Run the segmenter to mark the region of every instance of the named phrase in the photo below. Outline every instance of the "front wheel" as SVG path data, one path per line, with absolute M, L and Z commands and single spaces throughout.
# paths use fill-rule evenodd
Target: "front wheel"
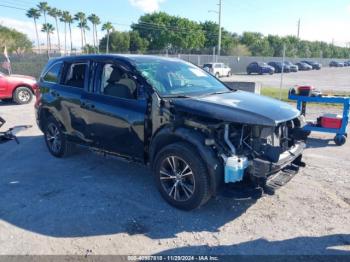
M 216 73 L 215 76 L 218 80 L 220 78 L 220 74 L 218 73 Z
M 21 105 L 23 104 L 27 104 L 31 102 L 33 98 L 33 94 L 31 90 L 27 87 L 19 87 L 14 91 L 13 98 L 14 102 Z
M 204 162 L 192 146 L 186 143 L 177 143 L 166 146 L 158 153 L 155 159 L 153 172 L 155 176 L 157 186 L 162 196 L 168 203 L 177 208 L 184 210 L 191 210 L 199 207 L 204 204 L 210 199 L 208 173 Z

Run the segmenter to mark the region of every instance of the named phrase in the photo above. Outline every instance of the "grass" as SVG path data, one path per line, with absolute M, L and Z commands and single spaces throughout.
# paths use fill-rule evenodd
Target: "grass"
M 261 95 L 262 95 L 276 99 L 280 100 L 280 88 L 274 87 L 262 87 L 261 90 Z M 339 96 L 346 96 L 350 97 L 350 92 L 342 91 L 343 92 L 326 91 L 322 91 L 323 94 Z M 285 102 L 295 102 L 288 99 L 288 95 L 289 91 L 288 89 L 282 88 L 281 96 L 281 100 Z M 308 103 L 308 105 L 314 106 L 312 105 L 321 106 L 319 105 L 326 106 L 330 106 L 341 107 L 344 105 L 338 104 L 318 103 Z
M 261 95 L 269 97 L 280 100 L 280 90 L 279 88 L 271 87 L 262 87 L 261 91 Z M 288 99 L 288 94 L 289 90 L 285 89 L 282 89 L 281 96 L 281 100 L 286 102 L 290 101 Z

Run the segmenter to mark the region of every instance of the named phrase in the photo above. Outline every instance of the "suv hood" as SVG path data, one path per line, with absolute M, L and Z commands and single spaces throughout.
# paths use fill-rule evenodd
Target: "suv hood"
M 232 91 L 234 92 L 219 94 L 215 94 L 201 97 L 185 98 L 178 98 L 172 99 L 171 103 L 175 106 L 175 111 L 185 112 L 224 121 L 238 123 L 253 125 L 276 126 L 281 123 L 295 118 L 300 115 L 300 111 L 286 103 L 266 97 L 242 91 Z

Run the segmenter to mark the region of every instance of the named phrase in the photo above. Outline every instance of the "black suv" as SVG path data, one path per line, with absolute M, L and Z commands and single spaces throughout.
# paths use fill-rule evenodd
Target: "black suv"
M 271 179 L 287 168 L 295 170 L 302 165 L 301 158 L 304 147 L 303 136 L 300 132 L 304 122 L 299 111 L 285 103 L 246 92 L 231 90 L 216 78 L 202 69 L 184 61 L 160 57 L 123 55 L 92 55 L 61 58 L 49 61 L 39 80 L 40 92 L 35 106 L 37 122 L 43 132 L 49 152 L 56 157 L 64 157 L 74 144 L 84 145 L 95 150 L 147 164 L 152 168 L 156 183 L 162 196 L 175 207 L 188 210 L 198 207 L 208 201 L 224 183 L 238 182 L 250 178 L 257 187 L 272 190 L 277 184 Z

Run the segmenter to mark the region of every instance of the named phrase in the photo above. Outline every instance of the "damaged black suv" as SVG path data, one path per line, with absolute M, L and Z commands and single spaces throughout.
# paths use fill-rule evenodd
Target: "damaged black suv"
M 80 144 L 97 151 L 141 162 L 151 166 L 158 189 L 167 202 L 178 208 L 189 210 L 201 206 L 217 193 L 222 184 L 238 182 L 248 178 L 261 188 L 272 188 L 281 181 L 269 182 L 286 169 L 296 171 L 302 164 L 302 153 L 305 146 L 302 129 L 304 121 L 299 111 L 287 104 L 261 96 L 241 91 L 231 90 L 224 84 L 207 72 L 189 63 L 174 59 L 148 56 L 118 55 L 93 55 L 61 58 L 50 60 L 39 80 L 40 92 L 37 97 L 36 110 L 37 123 L 43 132 L 49 152 L 56 157 L 64 157 L 74 144 Z

